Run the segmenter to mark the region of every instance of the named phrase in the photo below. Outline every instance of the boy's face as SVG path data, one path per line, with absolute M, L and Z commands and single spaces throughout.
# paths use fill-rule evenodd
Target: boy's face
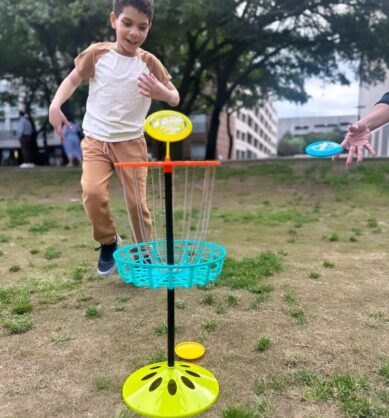
M 116 32 L 116 48 L 119 53 L 129 56 L 133 56 L 136 54 L 136 50 L 142 45 L 146 38 L 151 25 L 148 17 L 137 9 L 131 6 L 126 6 L 117 18 L 113 12 L 110 13 L 110 19 L 112 27 Z

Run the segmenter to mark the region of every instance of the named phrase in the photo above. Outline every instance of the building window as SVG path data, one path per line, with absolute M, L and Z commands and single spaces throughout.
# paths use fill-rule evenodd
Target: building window
M 203 160 L 205 156 L 205 144 L 201 143 L 199 143 L 193 142 L 195 143 L 191 143 L 190 151 L 191 159 L 192 160 Z

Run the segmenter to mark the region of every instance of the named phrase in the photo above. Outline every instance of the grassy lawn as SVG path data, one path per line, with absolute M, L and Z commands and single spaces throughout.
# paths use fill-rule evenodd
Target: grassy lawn
M 210 223 L 207 239 L 227 247 L 228 255 L 222 275 L 212 286 L 176 291 L 176 341 L 195 340 L 206 346 L 206 355 L 196 362 L 215 373 L 220 385 L 220 400 L 202 416 L 209 418 L 300 417 L 389 417 L 389 162 L 382 160 L 368 161 L 362 166 L 346 170 L 343 162 L 307 159 L 292 161 L 268 161 L 252 164 L 225 164 L 218 171 Z M 33 170 L 2 168 L 0 172 L 0 417 L 95 417 L 122 418 L 138 416 L 126 409 L 121 398 L 121 387 L 127 376 L 141 366 L 166 359 L 166 291 L 127 286 L 115 275 L 102 280 L 95 273 L 98 254 L 81 204 L 80 170 L 37 168 Z M 115 181 L 112 188 L 112 212 L 119 232 L 128 244 L 130 233 L 121 189 Z

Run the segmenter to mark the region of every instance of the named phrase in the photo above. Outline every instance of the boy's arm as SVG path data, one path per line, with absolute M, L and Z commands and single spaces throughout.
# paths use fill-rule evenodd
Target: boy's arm
M 143 95 L 152 99 L 166 102 L 172 107 L 178 106 L 180 99 L 179 94 L 174 85 L 169 81 L 165 84 L 163 84 L 152 74 L 143 74 L 139 77 L 138 82 L 139 92 Z
M 70 98 L 76 89 L 81 83 L 83 79 L 75 68 L 63 81 L 59 87 L 50 106 L 49 111 L 49 122 L 53 127 L 55 131 L 60 137 L 63 141 L 64 135 L 62 128 L 63 123 L 70 128 L 71 126 L 69 122 L 61 110 L 61 106 Z

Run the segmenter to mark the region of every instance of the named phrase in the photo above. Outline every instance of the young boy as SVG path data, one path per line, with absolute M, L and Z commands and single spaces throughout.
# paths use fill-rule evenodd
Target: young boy
M 346 166 L 351 167 L 354 155 L 357 155 L 357 162 L 360 163 L 363 161 L 363 155 L 365 147 L 370 152 L 373 157 L 376 155 L 376 151 L 371 147 L 370 142 L 371 132 L 389 122 L 389 91 L 383 95 L 383 96 L 369 112 L 366 116 L 361 119 L 354 124 L 350 125 L 348 132 L 344 140 L 341 144 L 342 147 L 349 150 L 346 162 Z M 334 160 L 338 159 L 340 154 L 333 157 Z
M 107 276 L 113 273 L 115 269 L 113 254 L 121 242 L 111 218 L 108 206 L 109 198 L 109 180 L 114 169 L 113 163 L 129 161 L 147 161 L 147 150 L 143 132 L 143 124 L 151 103 L 151 99 L 167 102 L 171 106 L 176 106 L 179 102 L 179 93 L 170 81 L 171 77 L 165 68 L 156 57 L 140 48 L 147 36 L 150 29 L 154 10 L 153 0 L 113 0 L 113 10 L 110 14 L 110 23 L 116 34 L 116 43 L 109 42 L 93 44 L 81 53 L 75 60 L 75 68 L 64 80 L 58 89 L 49 109 L 49 120 L 58 135 L 63 139 L 62 125 L 70 125 L 61 110 L 61 105 L 68 100 L 83 80 L 89 80 L 89 94 L 83 124 L 84 138 L 81 143 L 83 154 L 83 172 L 81 181 L 84 207 L 88 217 L 92 224 L 94 239 L 101 243 L 97 272 L 101 276 Z M 140 188 L 143 211 L 142 226 L 135 226 L 134 240 L 138 242 L 146 241 L 150 238 L 151 220 L 145 201 L 146 172 Z M 136 206 L 136 198 L 129 188 L 127 195 L 129 208 Z M 130 184 L 131 178 L 124 178 L 124 184 Z

